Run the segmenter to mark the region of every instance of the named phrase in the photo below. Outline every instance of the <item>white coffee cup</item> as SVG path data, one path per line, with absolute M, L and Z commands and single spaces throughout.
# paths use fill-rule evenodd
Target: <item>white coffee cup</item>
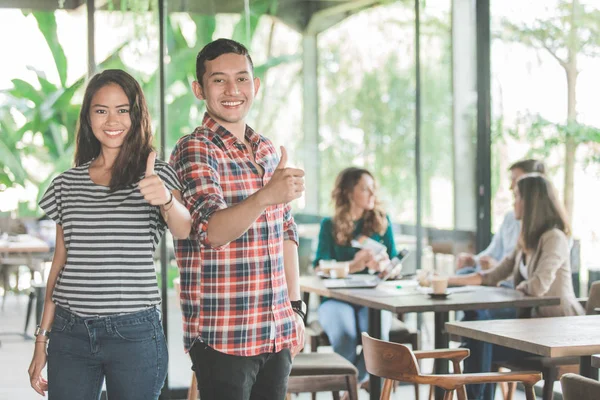
M 433 294 L 445 294 L 448 286 L 448 277 L 444 276 L 433 275 L 430 279 Z
M 345 278 L 349 273 L 349 269 L 350 261 L 344 261 L 342 262 L 334 260 L 319 260 L 319 266 L 324 273 L 329 275 L 332 278 Z

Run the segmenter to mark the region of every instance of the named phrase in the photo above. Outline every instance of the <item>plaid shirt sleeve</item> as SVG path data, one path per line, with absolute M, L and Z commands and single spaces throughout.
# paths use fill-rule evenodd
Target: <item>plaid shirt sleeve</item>
M 299 246 L 299 241 L 297 231 L 297 226 L 292 215 L 291 205 L 288 202 L 284 207 L 283 229 L 284 233 L 284 240 L 290 240 L 296 243 L 297 246 Z
M 218 160 L 210 142 L 196 137 L 187 137 L 176 146 L 171 157 L 171 164 L 175 166 L 177 174 L 185 189 L 182 195 L 185 204 L 190 211 L 194 230 L 200 243 L 205 246 L 216 248 L 209 243 L 207 235 L 208 221 L 215 212 L 227 208 L 220 182 L 218 170 Z

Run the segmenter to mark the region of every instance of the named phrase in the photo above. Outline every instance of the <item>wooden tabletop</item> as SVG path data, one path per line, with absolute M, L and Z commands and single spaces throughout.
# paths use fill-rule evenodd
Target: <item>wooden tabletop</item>
M 4 240 L 0 241 L 0 253 L 44 253 L 50 251 L 49 246 L 42 240 L 33 236 L 29 235 L 18 235 L 15 240 Z
M 304 276 L 300 278 L 300 291 L 314 293 L 320 295 L 375 309 L 387 310 L 397 313 L 420 312 L 444 312 L 462 310 L 487 309 L 509 307 L 532 307 L 544 305 L 559 305 L 561 300 L 557 297 L 529 297 L 518 291 L 504 288 L 477 286 L 459 289 L 464 291 L 453 293 L 445 299 L 441 300 L 432 299 L 426 294 L 418 291 L 413 287 L 405 288 L 403 281 L 387 282 L 379 288 L 373 289 L 326 289 L 321 278 L 313 276 Z M 396 290 L 396 285 L 404 287 Z
M 528 352 L 547 357 L 584 356 L 600 353 L 600 315 L 580 316 L 499 320 L 489 321 L 475 321 L 446 323 L 446 329 L 448 333 L 471 338 Z
M 597 354 L 592 356 L 592 366 L 596 368 L 600 368 L 600 354 Z

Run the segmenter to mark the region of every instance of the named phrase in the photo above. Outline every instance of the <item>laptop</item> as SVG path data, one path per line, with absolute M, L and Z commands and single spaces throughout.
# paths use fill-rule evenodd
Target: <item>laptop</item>
M 324 280 L 324 286 L 329 289 L 369 288 L 375 288 L 390 277 L 397 274 L 396 273 L 399 268 L 404 277 L 404 272 L 403 263 L 410 252 L 405 248 L 398 253 L 398 255 L 390 260 L 390 263 L 386 269 L 377 275 L 355 274 L 342 279 L 328 279 Z

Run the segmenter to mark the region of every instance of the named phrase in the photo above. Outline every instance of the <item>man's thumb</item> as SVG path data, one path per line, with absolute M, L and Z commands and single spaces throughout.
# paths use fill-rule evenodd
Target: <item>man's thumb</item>
M 154 171 L 155 162 L 157 153 L 153 151 L 153 152 L 150 153 L 148 157 L 147 162 L 145 177 L 148 177 L 155 174 Z
M 286 167 L 287 161 L 287 152 L 284 146 L 280 146 L 281 152 L 281 156 L 277 169 L 283 169 Z

